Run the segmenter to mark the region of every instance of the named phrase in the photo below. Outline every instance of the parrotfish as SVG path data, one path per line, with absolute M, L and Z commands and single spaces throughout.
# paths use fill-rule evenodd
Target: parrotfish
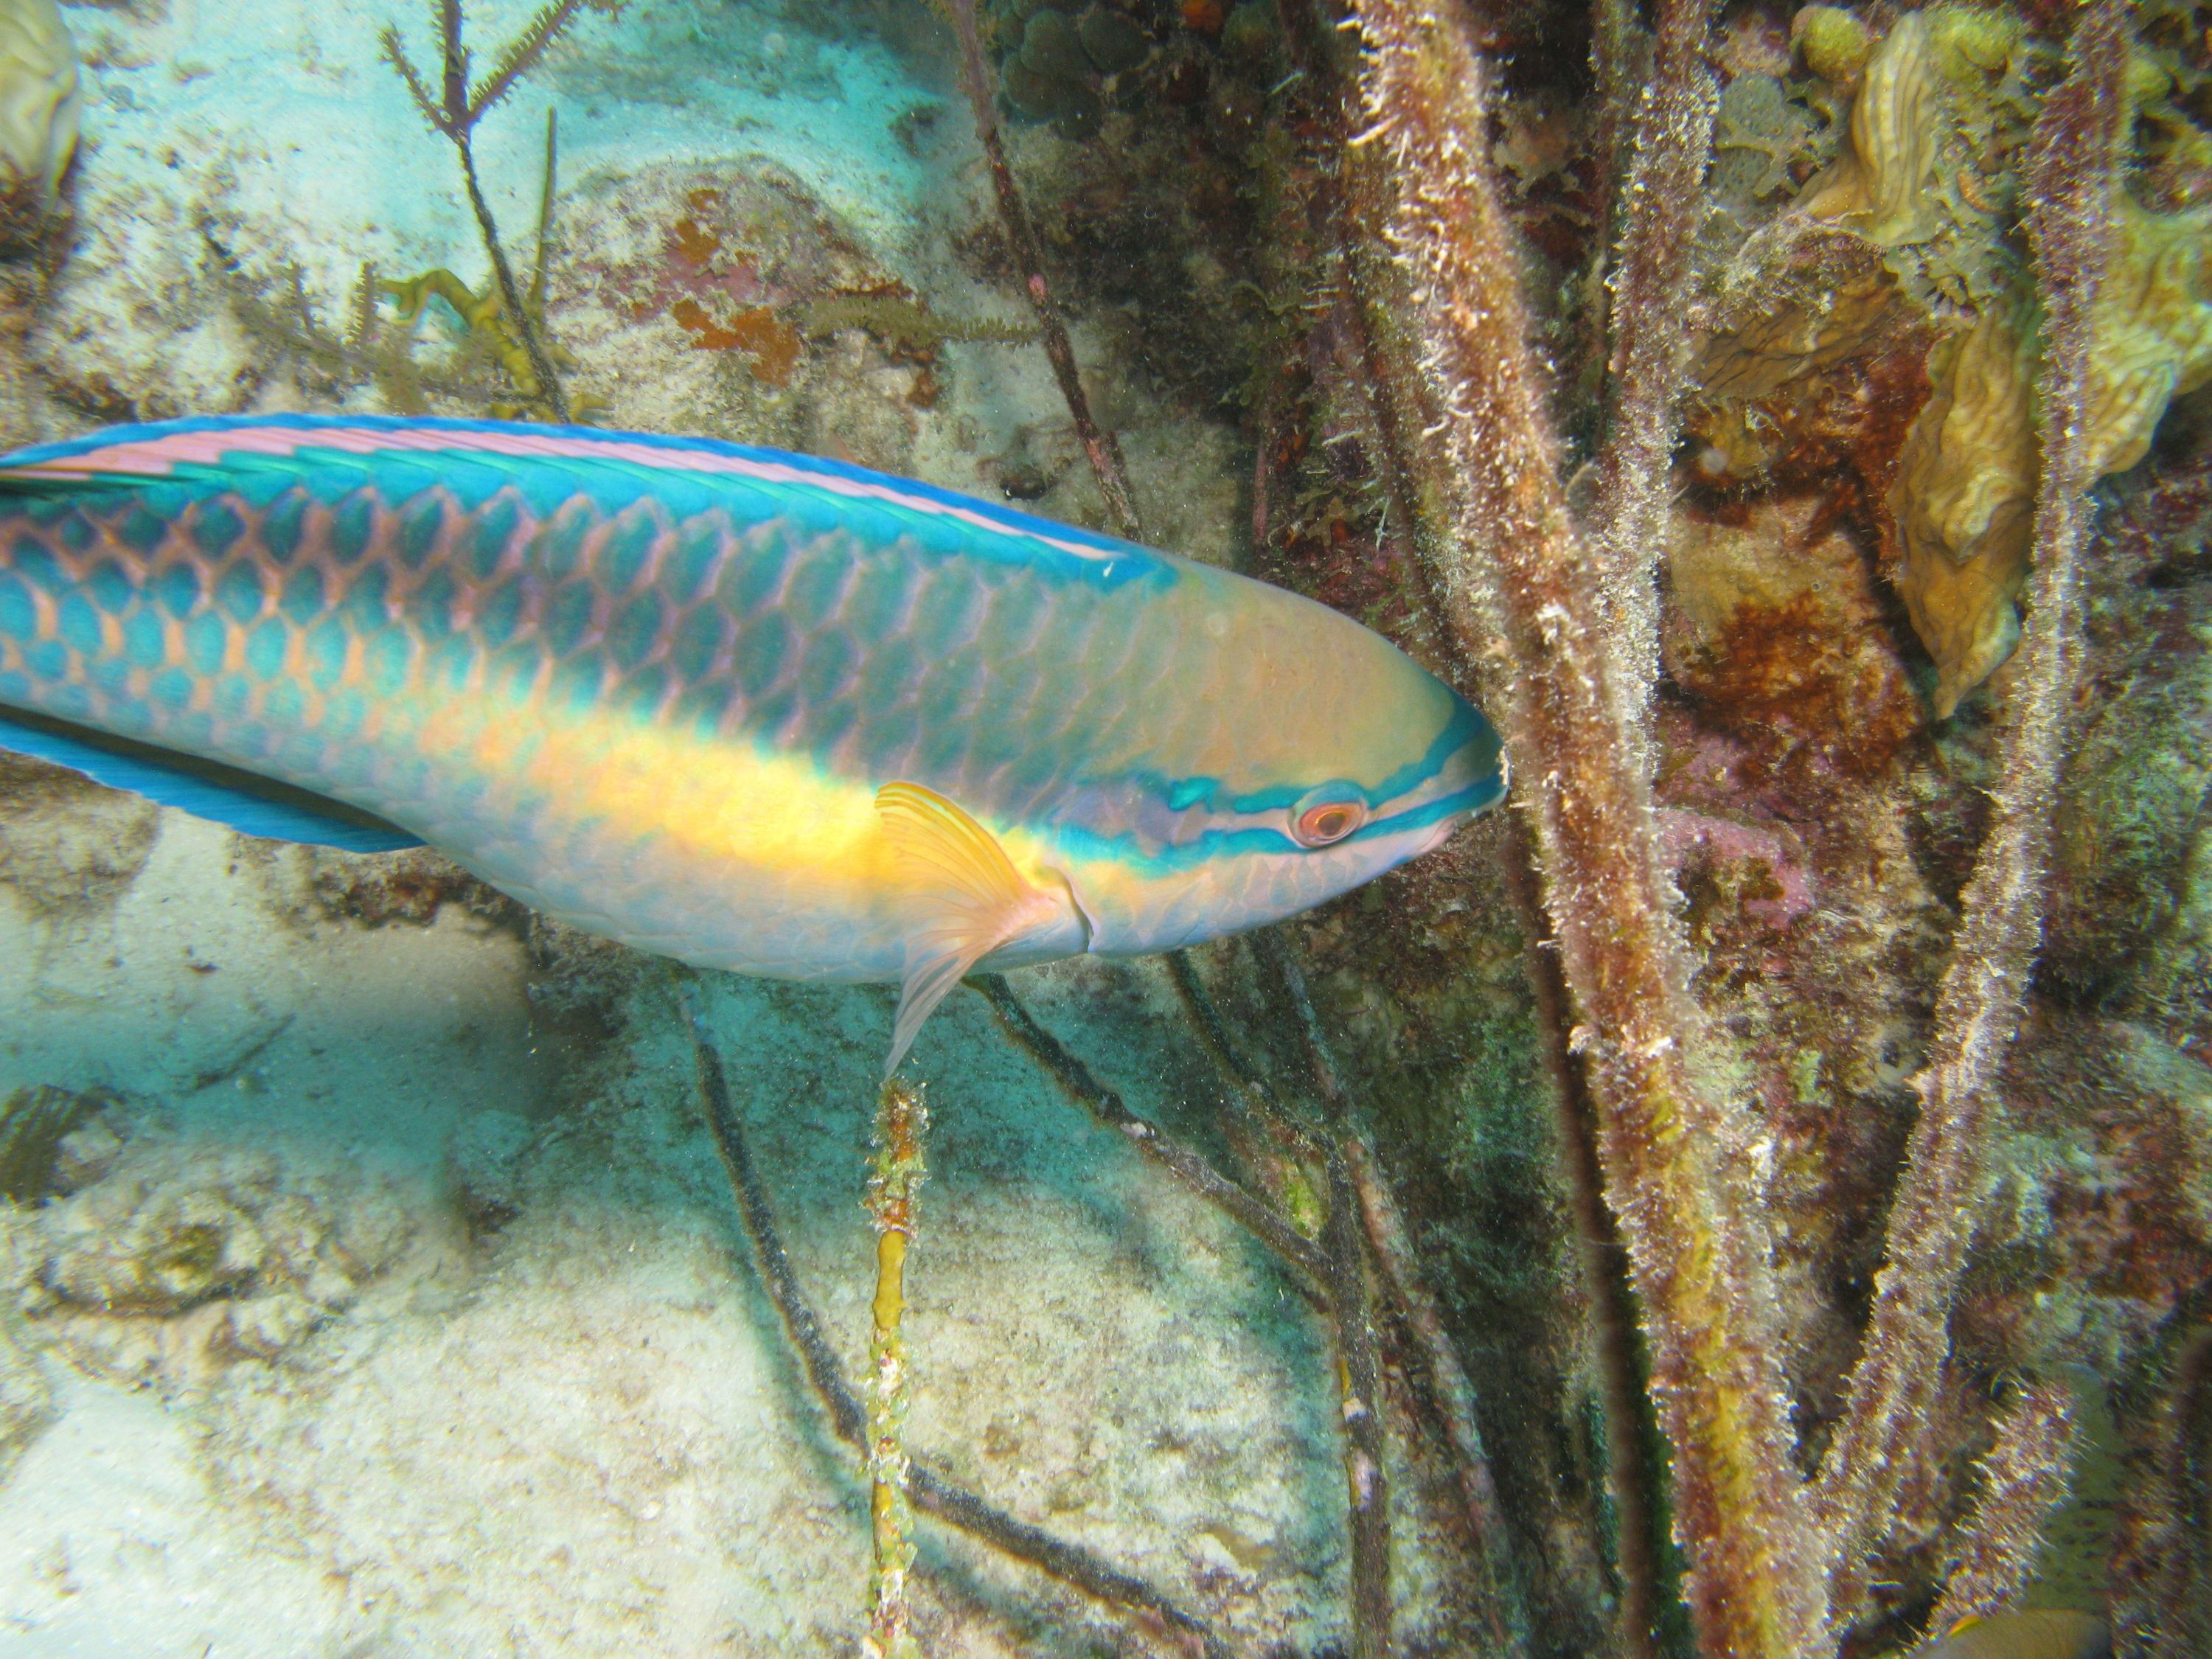
M 695 964 L 803 980 L 901 981 L 890 1063 L 896 1067 L 929 1011 L 966 973 L 1071 957 L 1152 952 L 1256 927 L 1309 908 L 1434 847 L 1504 791 L 1499 740 L 1477 709 L 1375 633 L 1313 601 L 1224 570 L 944 490 L 817 459 L 698 439 L 474 421 L 276 415 L 123 427 L 0 459 L 0 743 L 249 831 L 368 851 L 425 842 L 521 902 L 580 928 Z

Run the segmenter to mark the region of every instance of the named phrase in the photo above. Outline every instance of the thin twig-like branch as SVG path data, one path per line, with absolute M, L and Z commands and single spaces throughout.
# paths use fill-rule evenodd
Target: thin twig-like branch
M 836 1437 L 859 1451 L 867 1447 L 867 1413 L 844 1377 L 841 1363 L 823 1334 L 782 1245 L 764 1185 L 732 1103 L 720 1058 L 689 982 L 678 987 L 679 1000 L 690 1030 L 707 1122 L 733 1190 L 762 1279 L 787 1330 Z M 908 1469 L 909 1492 L 916 1509 L 969 1533 L 1013 1559 L 1023 1560 L 1097 1601 L 1146 1613 L 1178 1634 L 1198 1641 L 1206 1659 L 1230 1659 L 1231 1650 L 1207 1625 L 1143 1580 L 1114 1568 L 1091 1553 L 1011 1516 L 917 1460 Z
M 969 982 L 982 992 L 1003 1029 L 1051 1074 L 1065 1092 L 1108 1128 L 1123 1136 L 1145 1157 L 1161 1166 L 1187 1187 L 1224 1211 L 1317 1286 L 1328 1283 L 1328 1264 L 1322 1250 L 1273 1208 L 1221 1173 L 1200 1156 L 1130 1111 L 1116 1093 L 1098 1081 L 1088 1067 L 1038 1023 L 1000 975 L 975 975 Z
M 1624 113 L 1636 102 L 1634 68 L 1647 42 L 1629 0 L 1594 0 L 1591 10 L 1591 70 L 1595 83 L 1589 145 L 1594 180 L 1587 212 L 1596 228 L 1583 267 L 1579 295 L 1576 361 L 1570 378 L 1577 392 L 1595 400 L 1605 374 L 1611 306 L 1607 278 L 1612 267 L 1613 224 L 1620 181 L 1618 177 Z
M 1341 1147 L 1331 1147 L 1327 1164 L 1328 1210 L 1323 1240 L 1337 1351 L 1349 1510 L 1352 1659 L 1388 1659 L 1392 1631 L 1390 1528 L 1380 1382 L 1358 1228 L 1358 1201 Z
M 1359 1237 L 1359 1202 L 1343 1144 L 1352 1134 L 1347 1094 L 1310 997 L 1302 971 L 1275 929 L 1254 936 L 1255 952 L 1273 972 L 1297 1020 L 1311 1073 L 1334 1138 L 1326 1150 L 1328 1210 L 1322 1244 L 1329 1263 L 1328 1283 L 1338 1353 L 1349 1510 L 1353 1659 L 1383 1659 L 1391 1644 L 1390 1541 L 1378 1370 Z
M 1113 430 L 1100 427 L 1093 416 L 1058 303 L 1045 276 L 1042 245 L 1011 167 L 997 118 L 993 79 L 981 43 L 975 0 L 942 0 L 953 22 L 961 52 L 963 85 L 969 102 L 978 139 L 983 148 L 1010 250 L 1024 279 L 1024 289 L 1039 321 L 1041 334 L 1058 384 L 1116 533 L 1133 542 L 1142 538 L 1123 456 Z
M 1990 829 L 1966 891 L 1952 957 L 1940 988 L 1929 1064 L 1915 1083 L 1923 1101 L 1890 1218 L 1888 1248 L 1860 1359 L 1849 1380 L 1844 1412 L 1820 1478 L 1819 1504 L 1838 1550 L 1832 1592 L 1838 1632 L 1866 1602 L 1868 1557 L 1882 1541 L 1896 1489 L 1921 1458 L 1948 1337 L 1948 1320 L 1984 1194 L 1984 1147 L 2002 1062 L 2014 1038 L 2029 975 L 2040 945 L 2044 878 L 2057 766 L 2080 658 L 2079 563 L 2091 521 L 2087 491 L 2094 477 L 2083 440 L 2094 311 L 2112 243 L 2111 210 L 2125 138 L 2122 91 L 2129 48 L 2126 0 L 2100 0 L 2076 25 L 2068 77 L 2046 98 L 2031 142 L 2023 187 L 2045 318 L 2039 404 L 2043 412 L 2043 469 L 2035 521 L 2032 605 L 2018 656 Z
M 398 74 L 422 116 L 434 131 L 450 137 L 453 130 L 441 104 L 432 94 L 405 52 L 397 26 L 386 25 L 380 35 L 381 58 Z
M 445 118 L 444 129 L 451 136 L 458 136 L 472 125 L 473 118 L 468 112 L 467 85 L 470 58 L 462 41 L 463 17 L 461 0 L 437 0 L 441 63 L 441 106 Z
M 1639 729 L 1658 673 L 1658 609 L 1655 580 L 1670 499 L 1676 410 L 1688 364 L 1689 331 L 1682 325 L 1694 274 L 1693 252 L 1706 202 L 1703 182 L 1711 152 L 1718 90 L 1705 59 L 1713 0 L 1662 0 L 1650 73 L 1644 82 L 1634 131 L 1635 152 L 1624 191 L 1626 224 L 1613 276 L 1611 428 L 1601 453 L 1590 541 L 1601 562 L 1604 591 L 1612 613 L 1614 655 L 1630 722 Z
M 501 294 L 504 307 L 538 382 L 538 392 L 556 421 L 567 425 L 572 416 L 554 365 L 518 286 L 478 180 L 469 131 L 464 128 L 453 138 L 461 162 L 467 194 Z
M 533 315 L 542 315 L 545 301 L 555 198 L 557 191 L 557 107 L 549 104 L 546 113 L 546 125 L 539 206 L 529 301 Z
M 1414 1257 L 1404 1219 L 1358 1126 L 1347 1123 L 1338 1143 L 1356 1196 L 1372 1263 L 1406 1338 L 1414 1388 L 1421 1406 L 1443 1426 L 1474 1537 L 1487 1568 L 1486 1594 L 1474 1610 L 1486 1624 L 1487 1651 L 1504 1659 L 1526 1652 L 1526 1618 L 1504 1516 L 1476 1417 L 1474 1390 L 1451 1346 L 1435 1304 L 1412 1265 Z M 1169 953 L 1170 976 L 1202 1042 L 1224 1076 L 1291 1154 L 1327 1170 L 1331 1146 L 1293 1115 L 1260 1069 L 1238 1051 L 1185 952 Z M 1271 969 L 1299 1020 L 1310 1055 L 1318 1050 L 1334 1076 L 1300 969 L 1273 929 L 1250 937 L 1262 964 Z
M 567 29 L 585 3 L 611 17 L 621 10 L 621 0 L 553 0 L 533 15 L 528 24 L 502 51 L 492 71 L 467 94 L 464 125 L 471 126 L 512 91 L 519 78 L 533 66 L 558 36 Z
M 1613 1507 L 1616 1571 L 1620 1581 L 1617 1632 L 1622 1659 L 1650 1659 L 1661 1595 L 1651 1502 L 1663 1481 L 1646 1448 L 1647 1413 L 1636 1351 L 1636 1309 L 1623 1261 L 1618 1228 L 1604 1200 L 1602 1172 L 1597 1150 L 1596 1110 L 1580 1058 L 1571 1052 L 1570 998 L 1543 915 L 1525 822 L 1512 824 L 1507 866 L 1512 896 L 1523 931 L 1525 967 L 1534 996 L 1535 1032 L 1549 1078 L 1559 1164 L 1569 1188 L 1590 1310 L 1590 1330 L 1605 1424 L 1607 1488 Z
M 456 146 L 469 202 L 494 272 L 507 316 L 538 382 L 537 394 L 557 422 L 568 424 L 573 416 L 551 354 L 542 338 L 539 323 L 555 149 L 552 118 L 549 112 L 544 194 L 541 200 L 536 278 L 529 305 L 515 278 L 480 182 L 473 152 L 473 131 L 484 113 L 504 97 L 586 3 L 610 16 L 618 14 L 624 0 L 555 0 L 535 14 L 522 33 L 503 50 L 492 74 L 471 93 L 460 0 L 438 0 L 436 13 L 440 43 L 441 96 L 434 100 L 425 82 L 407 56 L 396 27 L 387 27 L 381 33 L 381 55 L 399 76 L 424 118 Z
M 1199 980 L 1187 951 L 1179 949 L 1165 954 L 1170 978 L 1201 1045 L 1240 1104 L 1268 1131 L 1286 1154 L 1320 1165 L 1326 1157 L 1326 1146 L 1288 1107 L 1263 1073 L 1243 1055 L 1231 1039 L 1218 1009 Z
M 1478 1422 L 1475 1390 L 1451 1345 L 1435 1302 L 1413 1269 L 1413 1251 L 1401 1214 L 1364 1138 L 1353 1133 L 1342 1145 L 1374 1263 L 1404 1331 L 1413 1384 L 1429 1413 L 1442 1424 L 1452 1450 L 1454 1468 L 1469 1526 L 1487 1570 L 1487 1595 L 1474 1612 L 1484 1620 L 1487 1654 L 1513 1659 L 1528 1652 L 1528 1620 L 1508 1528 Z
M 878 1230 L 878 1277 L 872 1308 L 866 1465 L 872 1487 L 873 1619 L 871 1638 L 862 1648 L 868 1659 L 922 1659 L 914 1635 L 907 1584 L 916 1552 L 912 1539 L 911 1461 L 906 1451 L 905 1427 L 914 1398 L 910 1355 L 904 1334 L 906 1258 L 920 1214 L 919 1189 L 927 1175 L 923 1146 L 929 1115 L 921 1088 L 891 1079 L 879 1091 L 877 1125 L 878 1167 L 867 1187 L 866 1206 Z

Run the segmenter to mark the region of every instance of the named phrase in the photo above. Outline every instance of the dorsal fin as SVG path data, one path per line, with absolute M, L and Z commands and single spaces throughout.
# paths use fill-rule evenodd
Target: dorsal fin
M 107 787 L 127 790 L 252 836 L 328 846 L 352 852 L 382 852 L 423 845 L 419 837 L 359 809 L 228 766 L 83 728 L 24 711 L 0 708 L 0 748 L 68 768 Z
M 895 782 L 879 788 L 874 802 L 904 876 L 902 902 L 908 913 L 905 973 L 884 1078 L 888 1079 L 904 1056 L 925 1019 L 956 984 L 986 956 L 1057 917 L 1060 902 L 1054 894 L 1024 879 L 994 836 L 957 805 L 919 783 Z

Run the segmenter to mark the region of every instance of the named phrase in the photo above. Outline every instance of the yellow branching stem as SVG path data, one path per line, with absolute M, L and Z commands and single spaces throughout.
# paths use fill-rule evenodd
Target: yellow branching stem
M 1564 501 L 1540 376 L 1530 354 L 1514 241 L 1501 215 L 1486 155 L 1486 74 L 1455 19 L 1416 0 L 1354 0 L 1367 53 L 1363 145 L 1378 146 L 1385 232 L 1407 274 L 1426 394 L 1439 413 L 1430 439 L 1449 481 L 1441 586 L 1451 623 L 1471 653 L 1504 656 L 1503 694 L 1492 711 L 1517 762 L 1599 1122 L 1599 1158 L 1640 1300 L 1658 1418 L 1674 1450 L 1674 1528 L 1691 1565 L 1685 1590 L 1705 1653 L 1795 1659 L 1813 1649 L 1825 1619 L 1820 1556 L 1793 1461 L 1765 1232 L 1753 1194 L 1755 1137 L 1703 1073 L 1704 1024 L 1688 990 L 1688 955 L 1658 854 L 1648 778 L 1607 636 L 1611 609 Z
M 1712 0 L 1662 0 L 1650 74 L 1644 78 L 1634 126 L 1632 161 L 1620 202 L 1626 226 L 1613 277 L 1610 427 L 1600 455 L 1590 538 L 1600 559 L 1617 665 L 1631 719 L 1640 722 L 1658 676 L 1658 615 L 1656 575 L 1672 491 L 1677 408 L 1687 372 L 1691 332 L 1684 322 L 1692 288 L 1695 243 L 1707 201 L 1704 190 L 1718 99 L 1714 76 L 1705 64 Z
M 2048 1519 L 2067 1494 L 2075 1432 L 2075 1401 L 2065 1386 L 2048 1383 L 2027 1387 L 2008 1403 L 1999 1420 L 1995 1443 L 1982 1461 L 1980 1486 L 1969 1537 L 1929 1625 L 1934 1633 L 1947 1631 L 1968 1616 L 1986 1616 L 2010 1606 L 2028 1584 Z
M 848 1381 L 782 1245 L 762 1171 L 756 1164 L 693 982 L 682 979 L 676 996 L 690 1031 L 705 1119 L 731 1183 L 763 1288 L 771 1298 L 837 1439 L 865 1452 L 869 1430 L 868 1415 Z M 1012 1559 L 1021 1560 L 1106 1605 L 1130 1609 L 1200 1647 L 1205 1659 L 1229 1659 L 1229 1648 L 1206 1624 L 1145 1580 L 1115 1568 L 1089 1551 L 1013 1516 L 917 1458 L 908 1464 L 908 1482 L 915 1509 L 967 1534 Z
M 1860 1359 L 1849 1381 L 1844 1411 L 1819 1482 L 1819 1507 L 1837 1548 L 1832 1616 L 1838 1633 L 1867 1604 L 1869 1559 L 1882 1542 L 1895 1493 L 1923 1457 L 1933 1401 L 1948 1347 L 1948 1321 L 1984 1192 L 1984 1151 L 1998 1080 L 2041 938 L 2043 885 L 2060 749 L 2080 660 L 2079 562 L 2092 518 L 2086 493 L 2095 475 L 2082 440 L 2094 311 L 2112 238 L 2111 217 L 2125 133 L 2122 89 L 2130 44 L 2126 0 L 2100 0 L 2075 27 L 2069 75 L 2045 101 L 2032 140 L 2023 185 L 2044 319 L 2039 398 L 2043 422 L 2043 464 L 2034 532 L 2031 611 L 2016 659 L 1991 826 L 1966 889 L 1950 963 L 1939 989 L 1929 1063 L 1915 1083 L 1923 1103 L 1889 1220 L 1888 1248 Z
M 471 88 L 461 0 L 436 0 L 433 10 L 440 41 L 440 76 L 434 91 L 408 57 L 396 27 L 386 26 L 380 36 L 380 55 L 401 78 L 425 121 L 454 144 L 465 190 L 510 324 L 536 382 L 535 392 L 555 421 L 566 424 L 572 417 L 552 355 L 540 336 L 540 319 L 526 305 L 480 182 L 473 149 L 475 129 L 484 114 L 512 92 L 517 82 L 586 7 L 610 17 L 618 14 L 626 0 L 555 0 L 536 12 L 520 33 L 501 50 L 491 75 Z M 550 125 L 547 147 L 549 188 L 553 150 Z M 541 251 L 547 216 L 540 205 Z
M 877 1165 L 867 1188 L 866 1205 L 878 1233 L 876 1291 L 872 1302 L 867 1454 L 873 1548 L 872 1635 L 864 1650 L 873 1659 L 920 1659 L 921 1650 L 911 1632 L 906 1584 L 915 1552 L 904 1429 L 913 1395 L 908 1352 L 902 1333 L 905 1258 L 918 1221 L 918 1192 L 927 1172 L 921 1142 L 928 1121 L 921 1088 L 893 1079 L 881 1087 L 877 1119 Z

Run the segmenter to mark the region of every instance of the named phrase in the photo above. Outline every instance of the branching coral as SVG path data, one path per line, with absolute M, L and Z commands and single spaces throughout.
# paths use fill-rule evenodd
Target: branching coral
M 1650 1353 L 1653 1402 L 1674 1454 L 1674 1532 L 1690 1561 L 1686 1592 L 1705 1652 L 1793 1656 L 1834 1650 L 1866 1611 L 1869 1574 L 1899 1483 L 1923 1472 L 1951 1306 L 1973 1225 L 1996 1067 L 2010 1041 L 2039 934 L 2040 873 L 2060 733 L 2075 672 L 2076 569 L 2097 459 L 2099 295 L 2106 263 L 2127 257 L 2114 223 L 2127 30 L 2122 5 L 2100 6 L 2077 27 L 2068 81 L 2045 100 L 2025 178 L 2045 341 L 2036 396 L 2048 416 L 2033 530 L 2035 586 L 1991 829 L 1966 899 L 1875 1306 L 1844 1415 L 1815 1483 L 1797 1475 L 1754 1176 L 1760 1143 L 1718 1085 L 1711 1039 L 1685 986 L 1686 952 L 1659 866 L 1638 732 L 1626 726 L 1637 641 L 1620 635 L 1556 477 L 1556 459 L 1528 364 L 1512 254 L 1481 154 L 1464 136 L 1484 131 L 1481 69 L 1451 21 L 1403 0 L 1368 0 L 1356 8 L 1368 52 L 1364 90 L 1370 124 L 1346 171 L 1381 201 L 1367 222 L 1382 228 L 1403 272 L 1419 389 L 1442 465 L 1425 492 L 1443 520 L 1432 538 L 1447 612 L 1472 656 L 1489 650 L 1510 661 L 1492 705 L 1518 763 L 1595 1116 L 1599 1163 L 1627 1253 Z M 2002 1429 L 1974 1537 L 1987 1547 L 1956 1588 L 1963 1606 L 1998 1596 L 2020 1569 L 2024 1534 L 2063 1476 L 2065 1417 L 2035 1393 Z M 1977 76 L 2003 73 L 2018 31 L 1937 18 L 1907 31 L 1915 50 L 1949 50 Z M 1853 214 L 1905 212 L 1911 192 L 1863 178 Z M 1924 181 L 1941 159 L 1907 168 Z
M 1738 1173 L 1755 1157 L 1750 1128 L 1716 1089 L 1702 1021 L 1687 994 L 1687 951 L 1662 874 L 1641 742 L 1607 636 L 1612 618 L 1563 495 L 1514 276 L 1516 263 L 1483 160 L 1467 136 L 1484 131 L 1484 70 L 1454 23 L 1405 0 L 1370 0 L 1356 9 L 1370 57 L 1364 91 L 1389 239 L 1406 270 L 1423 351 L 1419 370 L 1439 413 L 1437 440 L 1455 491 L 1443 504 L 1453 552 L 1439 573 L 1450 618 L 1472 653 L 1499 641 L 1516 665 L 1494 714 L 1516 754 L 1546 876 L 1546 895 L 1580 1023 L 1576 1035 L 1601 1109 L 1600 1154 L 1644 1309 L 1657 1409 L 1676 1455 L 1676 1532 L 1693 1558 L 1688 1595 L 1704 1641 L 1713 1652 L 1789 1655 L 1811 1649 L 1822 1618 L 1819 1554 L 1790 1460 L 1787 1403 L 1772 1334 L 1765 1232 Z
M 1703 180 L 1712 143 L 1717 90 L 1703 59 L 1711 9 L 1708 0 L 1668 0 L 1660 9 L 1651 75 L 1644 85 L 1623 202 L 1628 222 L 1613 281 L 1613 428 L 1601 458 L 1591 537 L 1599 560 L 1631 718 L 1648 702 L 1658 675 L 1658 610 L 1654 578 L 1671 488 L 1671 457 L 1691 342 L 1677 321 L 1687 305 L 1695 273 L 1692 253 L 1703 214 Z
M 2122 161 L 2126 9 L 2121 0 L 2105 0 L 2077 27 L 2072 73 L 2045 102 L 2029 164 L 2031 222 L 2048 342 L 2039 392 L 2047 418 L 2033 538 L 2036 571 L 2031 616 L 2001 764 L 1996 815 L 1966 893 L 1951 963 L 1938 994 L 1936 1040 L 1918 1085 L 1923 1103 L 1890 1221 L 1890 1243 L 1860 1362 L 1850 1380 L 1844 1421 L 1830 1447 L 1820 1483 L 1823 1521 L 1840 1543 L 1835 1616 L 1846 1621 L 1863 1606 L 1865 1555 L 1880 1543 L 1892 1497 L 1924 1453 L 1926 1415 L 1948 1345 L 1948 1317 L 1982 1194 L 1984 1148 L 1998 1067 L 2012 1040 L 2040 935 L 2041 890 L 2060 748 L 2079 660 L 2079 560 L 2089 520 L 2086 491 L 2096 475 L 2086 416 L 2094 390 L 2091 364 L 2101 289 L 2112 255 L 2112 207 Z
M 2074 1402 L 2063 1386 L 2042 1384 L 2021 1391 L 2000 1420 L 1995 1444 L 1981 1463 L 1982 1480 L 1973 1538 L 1951 1577 L 1930 1621 L 1931 1629 L 1948 1630 L 1963 1619 L 1990 1614 L 2014 1603 L 2027 1582 L 2041 1543 L 2041 1531 L 2066 1492 L 2074 1443 Z
M 471 86 L 469 54 L 464 44 L 461 0 L 436 0 L 435 16 L 441 48 L 441 70 L 436 94 L 406 54 L 397 27 L 387 25 L 381 36 L 382 56 L 401 78 L 426 122 L 453 144 L 461 166 L 465 185 L 493 271 L 507 333 L 520 344 L 537 392 L 554 420 L 566 423 L 572 412 L 557 376 L 556 362 L 514 276 L 480 184 L 474 153 L 474 131 L 485 113 L 512 93 L 521 77 L 586 7 L 610 16 L 618 14 L 625 0 L 555 0 L 543 7 L 501 52 L 491 72 Z

